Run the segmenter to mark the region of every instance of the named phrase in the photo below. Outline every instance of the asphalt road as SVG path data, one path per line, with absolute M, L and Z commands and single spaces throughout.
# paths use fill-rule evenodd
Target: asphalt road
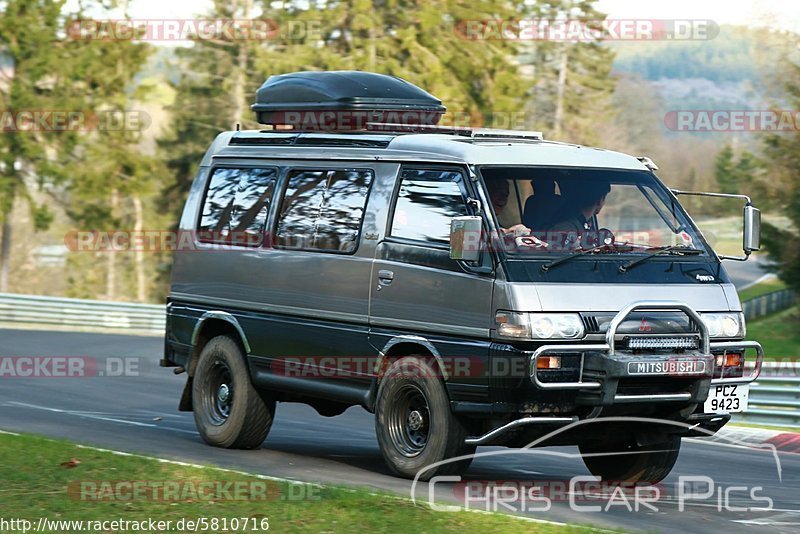
M 213 448 L 203 443 L 195 430 L 192 414 L 176 412 L 177 403 L 185 377 L 157 367 L 163 344 L 158 338 L 76 333 L 0 330 L 0 356 L 84 356 L 97 363 L 105 375 L 127 362 L 131 376 L 105 376 L 58 378 L 0 378 L 0 429 L 35 433 L 102 447 L 198 463 L 207 463 L 268 475 L 312 482 L 341 484 L 386 490 L 410 497 L 411 482 L 390 476 L 382 461 L 374 433 L 372 416 L 358 407 L 335 418 L 323 418 L 304 405 L 279 404 L 274 427 L 260 450 L 236 451 Z M 660 488 L 661 496 L 648 507 L 641 498 L 638 512 L 634 508 L 634 499 L 590 492 L 573 495 L 576 506 L 600 505 L 608 511 L 590 512 L 570 506 L 569 499 L 555 496 L 549 510 L 543 512 L 544 501 L 529 502 L 525 511 L 520 500 L 506 505 L 512 511 L 547 520 L 651 532 L 800 532 L 800 454 L 778 454 L 782 476 L 779 480 L 776 458 L 771 452 L 692 441 L 685 441 L 677 466 Z M 466 479 L 513 481 L 523 486 L 529 481 L 555 489 L 553 481 L 565 481 L 574 476 L 589 474 L 572 447 L 549 447 L 527 455 L 501 448 L 479 448 L 479 452 L 503 453 L 475 459 Z M 684 501 L 685 509 L 680 511 L 677 484 L 680 477 L 711 477 L 715 488 L 712 497 Z M 458 486 L 438 483 L 435 487 L 436 500 L 457 502 Z M 421 484 L 416 495 L 423 500 L 427 499 L 428 486 Z
M 731 260 L 725 260 L 723 263 L 735 286 L 740 289 L 756 281 L 767 273 L 764 266 L 767 262 L 767 258 L 764 254 L 752 256 L 749 260 L 743 262 Z

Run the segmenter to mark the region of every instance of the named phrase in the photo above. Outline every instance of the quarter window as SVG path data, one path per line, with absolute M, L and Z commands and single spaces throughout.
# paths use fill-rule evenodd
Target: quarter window
M 341 170 L 295 170 L 290 172 L 276 231 L 276 242 L 280 247 L 316 251 L 335 251 L 352 254 L 357 248 L 368 192 L 373 176 L 372 171 L 359 169 Z
M 468 214 L 465 198 L 463 176 L 458 170 L 432 170 L 404 169 L 394 212 L 391 230 L 391 235 L 395 237 L 446 245 L 449 241 L 451 218 Z
M 212 173 L 204 203 L 199 225 L 198 239 L 202 242 L 213 243 L 225 243 L 248 246 L 261 246 L 263 239 L 264 231 L 277 176 L 276 168 L 218 168 Z

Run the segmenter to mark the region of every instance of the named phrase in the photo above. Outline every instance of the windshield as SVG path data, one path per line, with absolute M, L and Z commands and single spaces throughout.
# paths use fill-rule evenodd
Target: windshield
M 500 167 L 480 169 L 495 222 L 501 237 L 500 244 L 506 251 L 516 254 L 554 255 L 573 254 L 577 252 L 647 254 L 662 248 L 674 253 L 689 252 L 693 255 L 707 255 L 708 251 L 699 233 L 679 205 L 652 174 L 644 171 L 543 167 Z

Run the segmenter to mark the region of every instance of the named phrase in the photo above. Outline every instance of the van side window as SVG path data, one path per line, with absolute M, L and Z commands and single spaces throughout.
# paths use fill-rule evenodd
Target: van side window
M 198 240 L 207 243 L 222 243 L 249 246 L 261 246 L 263 239 L 265 226 L 277 177 L 277 170 L 272 168 L 216 168 L 210 178 L 198 229 Z
M 373 176 L 372 170 L 358 169 L 341 170 L 294 170 L 289 172 L 287 188 L 282 203 L 276 233 L 276 244 L 280 247 L 313 251 L 335 251 L 352 254 L 357 248 L 367 196 Z
M 390 236 L 433 243 L 447 244 L 449 241 L 451 217 L 468 215 L 462 173 L 454 170 L 434 170 L 404 169 L 394 211 Z

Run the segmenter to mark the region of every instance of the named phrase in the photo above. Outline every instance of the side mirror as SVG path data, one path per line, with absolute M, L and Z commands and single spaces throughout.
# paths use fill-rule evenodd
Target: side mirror
M 482 218 L 479 216 L 460 216 L 451 219 L 450 238 L 450 259 L 472 262 L 480 261 L 481 252 L 482 234 Z
M 749 254 L 760 249 L 760 235 L 761 211 L 751 204 L 747 204 L 744 208 L 743 216 L 744 220 L 743 229 L 743 247 L 745 254 Z
M 760 235 L 761 213 L 756 207 L 752 205 L 750 197 L 746 195 L 705 192 L 694 192 L 672 189 L 671 192 L 675 195 L 687 195 L 722 198 L 736 198 L 746 200 L 743 213 L 743 246 L 744 256 L 735 256 L 719 255 L 719 259 L 724 259 L 741 261 L 745 261 L 750 257 L 751 253 L 760 249 Z

